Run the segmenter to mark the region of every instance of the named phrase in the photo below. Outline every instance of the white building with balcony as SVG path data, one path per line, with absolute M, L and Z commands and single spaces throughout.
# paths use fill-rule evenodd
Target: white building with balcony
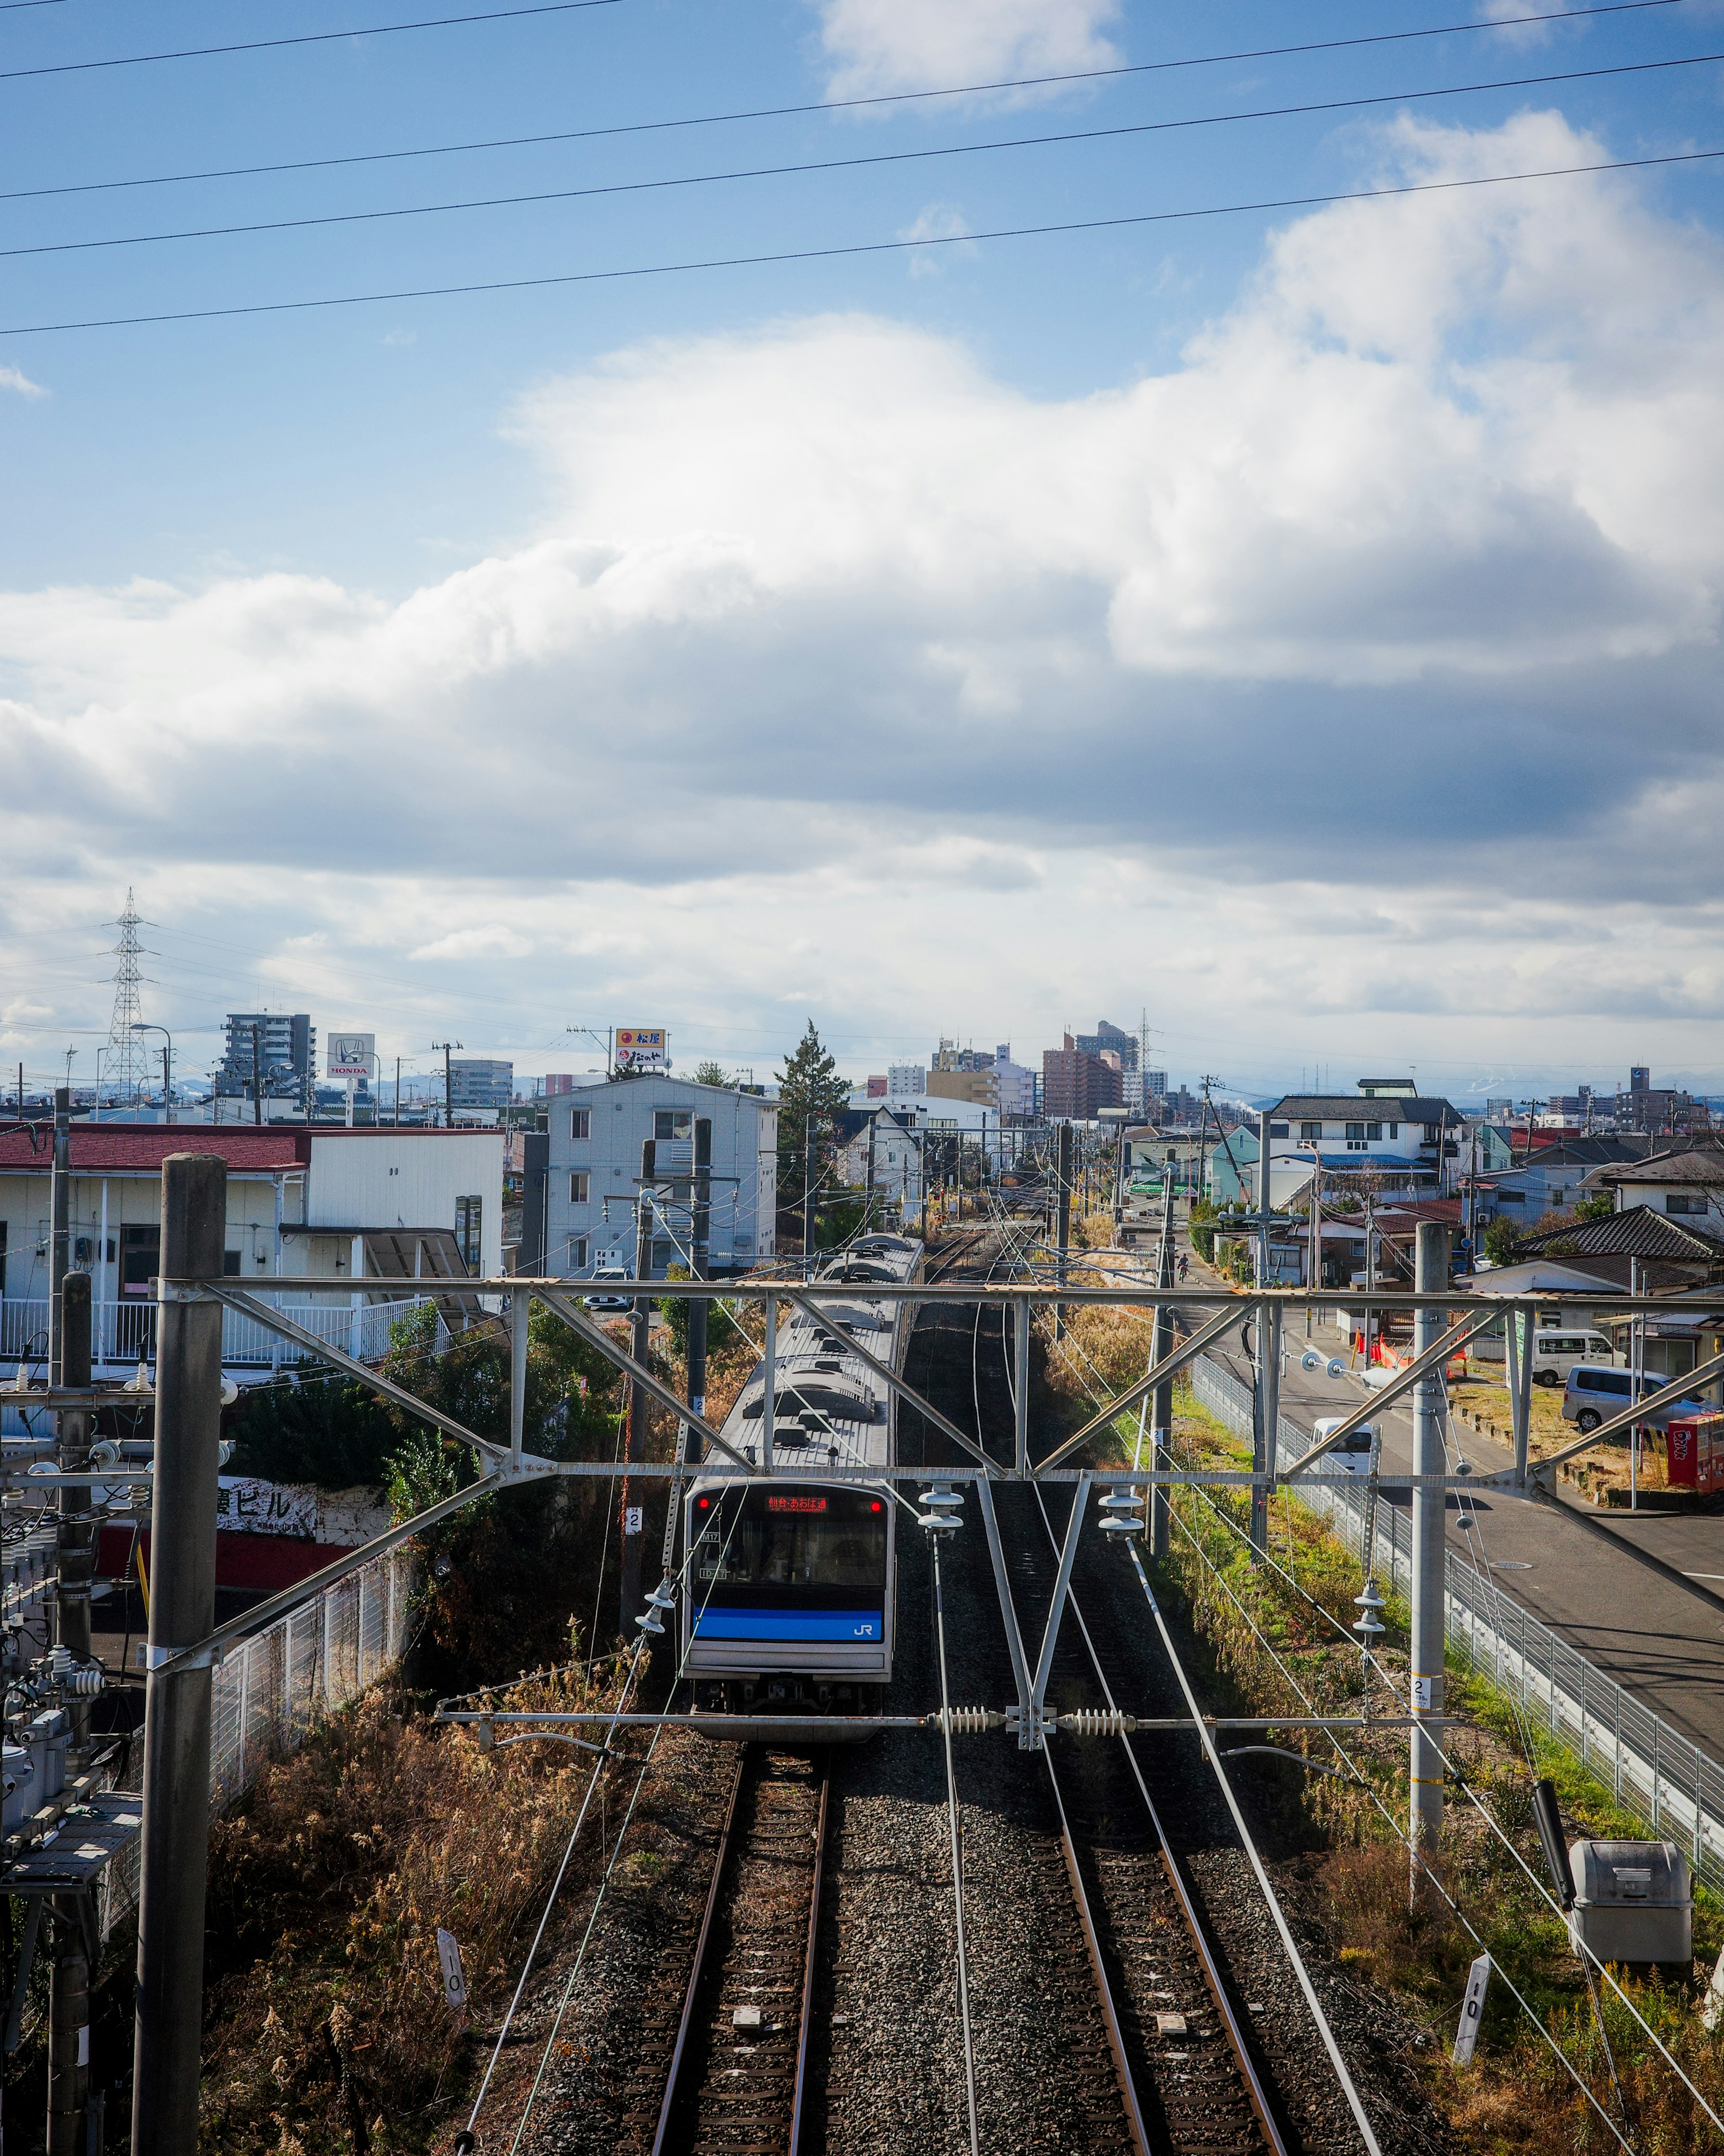
M 598 1267 L 621 1267 L 633 1275 L 636 1255 L 636 1207 L 644 1139 L 654 1141 L 654 1181 L 667 1194 L 651 1246 L 651 1271 L 655 1277 L 688 1260 L 693 1183 L 694 1126 L 697 1118 L 711 1119 L 712 1147 L 709 1265 L 714 1275 L 748 1270 L 775 1252 L 778 1102 L 739 1089 L 709 1086 L 659 1073 L 613 1081 L 595 1073 L 547 1103 L 548 1138 L 545 1208 L 546 1269 L 552 1276 L 586 1277 Z

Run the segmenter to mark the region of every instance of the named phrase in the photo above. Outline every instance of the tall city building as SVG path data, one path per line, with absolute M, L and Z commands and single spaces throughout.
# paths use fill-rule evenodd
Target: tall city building
M 1068 1033 L 1062 1050 L 1043 1052 L 1042 1114 L 1052 1120 L 1091 1121 L 1102 1107 L 1124 1105 L 1123 1075 L 1117 1061 L 1103 1060 L 1101 1054 L 1085 1050 Z
M 223 1023 L 224 1055 L 215 1076 L 218 1094 L 244 1096 L 250 1094 L 255 1073 L 260 1067 L 264 1096 L 298 1097 L 315 1075 L 316 1034 L 308 1014 L 251 1013 L 228 1014 Z
M 471 1058 L 452 1060 L 448 1070 L 449 1104 L 454 1111 L 500 1109 L 510 1106 L 513 1091 L 513 1068 L 511 1061 Z

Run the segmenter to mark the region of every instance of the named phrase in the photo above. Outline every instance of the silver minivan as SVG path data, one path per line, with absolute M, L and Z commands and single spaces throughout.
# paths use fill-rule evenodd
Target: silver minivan
M 1587 1434 L 1629 1407 L 1634 1397 L 1633 1373 L 1628 1368 L 1599 1367 L 1582 1363 L 1570 1367 L 1561 1414 Z M 1638 1392 L 1641 1399 L 1658 1392 L 1672 1381 L 1665 1373 L 1642 1372 Z M 1683 1401 L 1648 1419 L 1660 1427 L 1675 1413 L 1695 1411 L 1702 1404 Z
M 1616 1352 L 1609 1338 L 1597 1332 L 1577 1328 L 1563 1331 L 1535 1331 L 1533 1345 L 1532 1381 L 1551 1387 L 1562 1384 L 1576 1363 L 1598 1363 L 1619 1366 Z

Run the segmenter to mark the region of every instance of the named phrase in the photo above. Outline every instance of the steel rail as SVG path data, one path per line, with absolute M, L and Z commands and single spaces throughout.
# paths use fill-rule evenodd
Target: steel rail
M 1196 1952 L 1203 1976 L 1242 2077 L 1252 2109 L 1274 2156 L 1288 2156 L 1286 2145 L 1275 2121 L 1267 2091 L 1252 2059 L 1244 2029 L 1235 2015 L 1211 1943 L 1172 1850 L 1172 1845 L 1127 1736 L 1122 1734 L 1119 1740 L 1157 1838 L 1162 1868 Z M 1097 1678 L 1111 1711 L 1116 1706 L 1090 1633 L 1074 1593 L 1070 1599 L 1072 1615 L 1078 1624 Z M 1044 1512 L 1044 1526 L 1053 1533 Z
M 722 1880 L 732 1846 L 740 1795 L 751 1763 L 745 1746 L 732 1780 L 680 2019 L 669 2069 L 652 2150 L 652 2156 L 665 2156 L 671 2115 L 700 1986 Z
M 1150 2156 L 1147 2137 L 1111 1987 L 1110 1984 L 1062 1794 L 1050 1753 L 1044 1743 L 1041 1749 L 1059 1821 L 1062 1855 L 1101 2006 L 1108 2046 L 1131 2141 L 1138 2156 Z M 972 1395 L 978 1436 L 984 1421 L 980 1395 L 978 1355 L 982 1306 L 977 1306 L 972 1345 Z M 990 1281 L 1003 1260 L 997 1252 L 988 1272 Z M 1085 1495 L 1080 1488 L 1074 1492 L 1074 1505 Z M 1003 1592 L 1010 1598 L 1009 1579 L 1002 1583 Z M 1004 1327 L 1002 1322 L 1001 1343 L 1004 1353 Z
M 1266 2091 L 1252 2056 L 1244 2031 L 1233 2008 L 1215 1955 L 1127 1734 L 1118 1738 L 1156 1837 L 1162 1870 L 1196 1953 L 1202 1974 L 1245 2087 L 1249 2104 L 1273 2156 L 1289 2156 Z M 1069 1595 L 1071 1614 L 1077 1624 L 1110 1712 L 1119 1711 L 1075 1589 Z M 1051 1546 L 1058 1548 L 1040 1490 L 1036 1491 L 1037 1503 Z M 1006 1363 L 1008 1386 L 1013 1382 L 1008 1358 Z
M 807 2066 L 813 2015 L 818 1928 L 820 1915 L 831 1779 L 830 1753 L 823 1756 L 818 1815 L 814 1832 L 815 1845 L 809 1917 L 788 2156 L 798 2156 L 803 2121 Z
M 1078 1855 L 1050 1752 L 1044 1747 L 1042 1754 L 1059 1819 L 1062 1852 L 1101 2009 L 1107 2041 L 1133 2144 L 1140 2156 L 1149 2156 L 1148 2144 L 1137 2093 L 1126 2051 L 1124 2037 L 1081 1873 Z
M 968 2134 L 972 2156 L 981 2156 L 972 2020 L 970 2008 L 963 1891 L 962 1820 L 956 1786 L 948 1687 L 943 1600 L 939 1551 L 940 1533 L 937 1529 L 929 1534 L 936 1620 L 936 1634 L 942 1703 L 941 1713 L 947 1802 L 949 1845 L 954 1902 L 957 1984 L 964 2059 Z

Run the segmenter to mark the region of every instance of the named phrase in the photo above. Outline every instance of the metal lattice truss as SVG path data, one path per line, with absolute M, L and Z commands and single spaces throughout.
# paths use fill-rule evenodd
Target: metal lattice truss
M 1053 1607 L 1034 1669 L 1015 1632 L 1009 1641 L 1024 1709 L 1038 1722 L 1079 1534 L 1092 1486 L 1142 1493 L 1152 1486 L 1260 1487 L 1337 1480 L 1310 1472 L 1345 1437 L 1434 1372 L 1478 1332 L 1506 1317 L 1508 1378 L 1516 1426 L 1516 1467 L 1498 1476 L 1378 1475 L 1380 1489 L 1489 1488 L 1527 1498 L 1546 1496 L 1560 1466 L 1724 1375 L 1724 1354 L 1711 1358 L 1543 1460 L 1528 1462 L 1532 1328 L 1539 1312 L 1566 1300 L 1549 1294 L 1517 1299 L 1448 1292 L 1223 1291 L 1161 1289 L 1137 1280 L 1105 1286 L 869 1283 L 870 1301 L 971 1305 L 1013 1311 L 1021 1358 L 1036 1310 L 1064 1303 L 1198 1309 L 1206 1314 L 1197 1328 L 1038 1461 L 1030 1459 L 1027 1384 L 1018 1385 L 1014 1460 L 997 1460 L 888 1364 L 851 1339 L 848 1348 L 970 1463 L 938 1470 L 940 1481 L 975 1486 L 997 1579 L 1003 1583 L 1003 1562 L 990 1491 L 995 1482 L 1075 1483 Z M 1375 1387 L 1367 1400 L 1289 1466 L 1231 1471 L 1162 1466 L 1065 1467 L 1069 1458 L 1236 1327 L 1311 1306 L 1378 1312 L 1431 1307 L 1465 1313 L 1433 1346 Z M 240 1312 L 474 1451 L 485 1471 L 461 1490 L 177 1653 L 163 1671 L 208 1667 L 223 1660 L 245 1636 L 480 1497 L 519 1483 L 557 1478 L 680 1480 L 689 1473 L 685 1441 L 675 1462 L 554 1461 L 524 1450 L 528 1314 L 537 1301 L 710 1449 L 702 1476 L 751 1477 L 767 1471 L 738 1451 L 583 1309 L 564 1280 L 511 1277 L 463 1282 L 454 1291 L 482 1311 L 506 1307 L 512 1358 L 509 1444 L 474 1432 L 374 1368 L 311 1334 L 260 1296 L 224 1279 L 157 1282 L 162 1301 L 213 1301 Z M 672 1299 L 783 1302 L 818 1317 L 824 1303 L 855 1301 L 854 1284 L 754 1276 L 726 1281 L 638 1281 L 607 1283 L 609 1293 L 652 1301 Z M 820 1479 L 925 1483 L 929 1469 L 824 1466 Z M 271 1279 L 273 1294 L 328 1292 L 326 1278 Z M 1623 1312 L 1668 1312 L 1669 1304 L 1627 1297 Z

